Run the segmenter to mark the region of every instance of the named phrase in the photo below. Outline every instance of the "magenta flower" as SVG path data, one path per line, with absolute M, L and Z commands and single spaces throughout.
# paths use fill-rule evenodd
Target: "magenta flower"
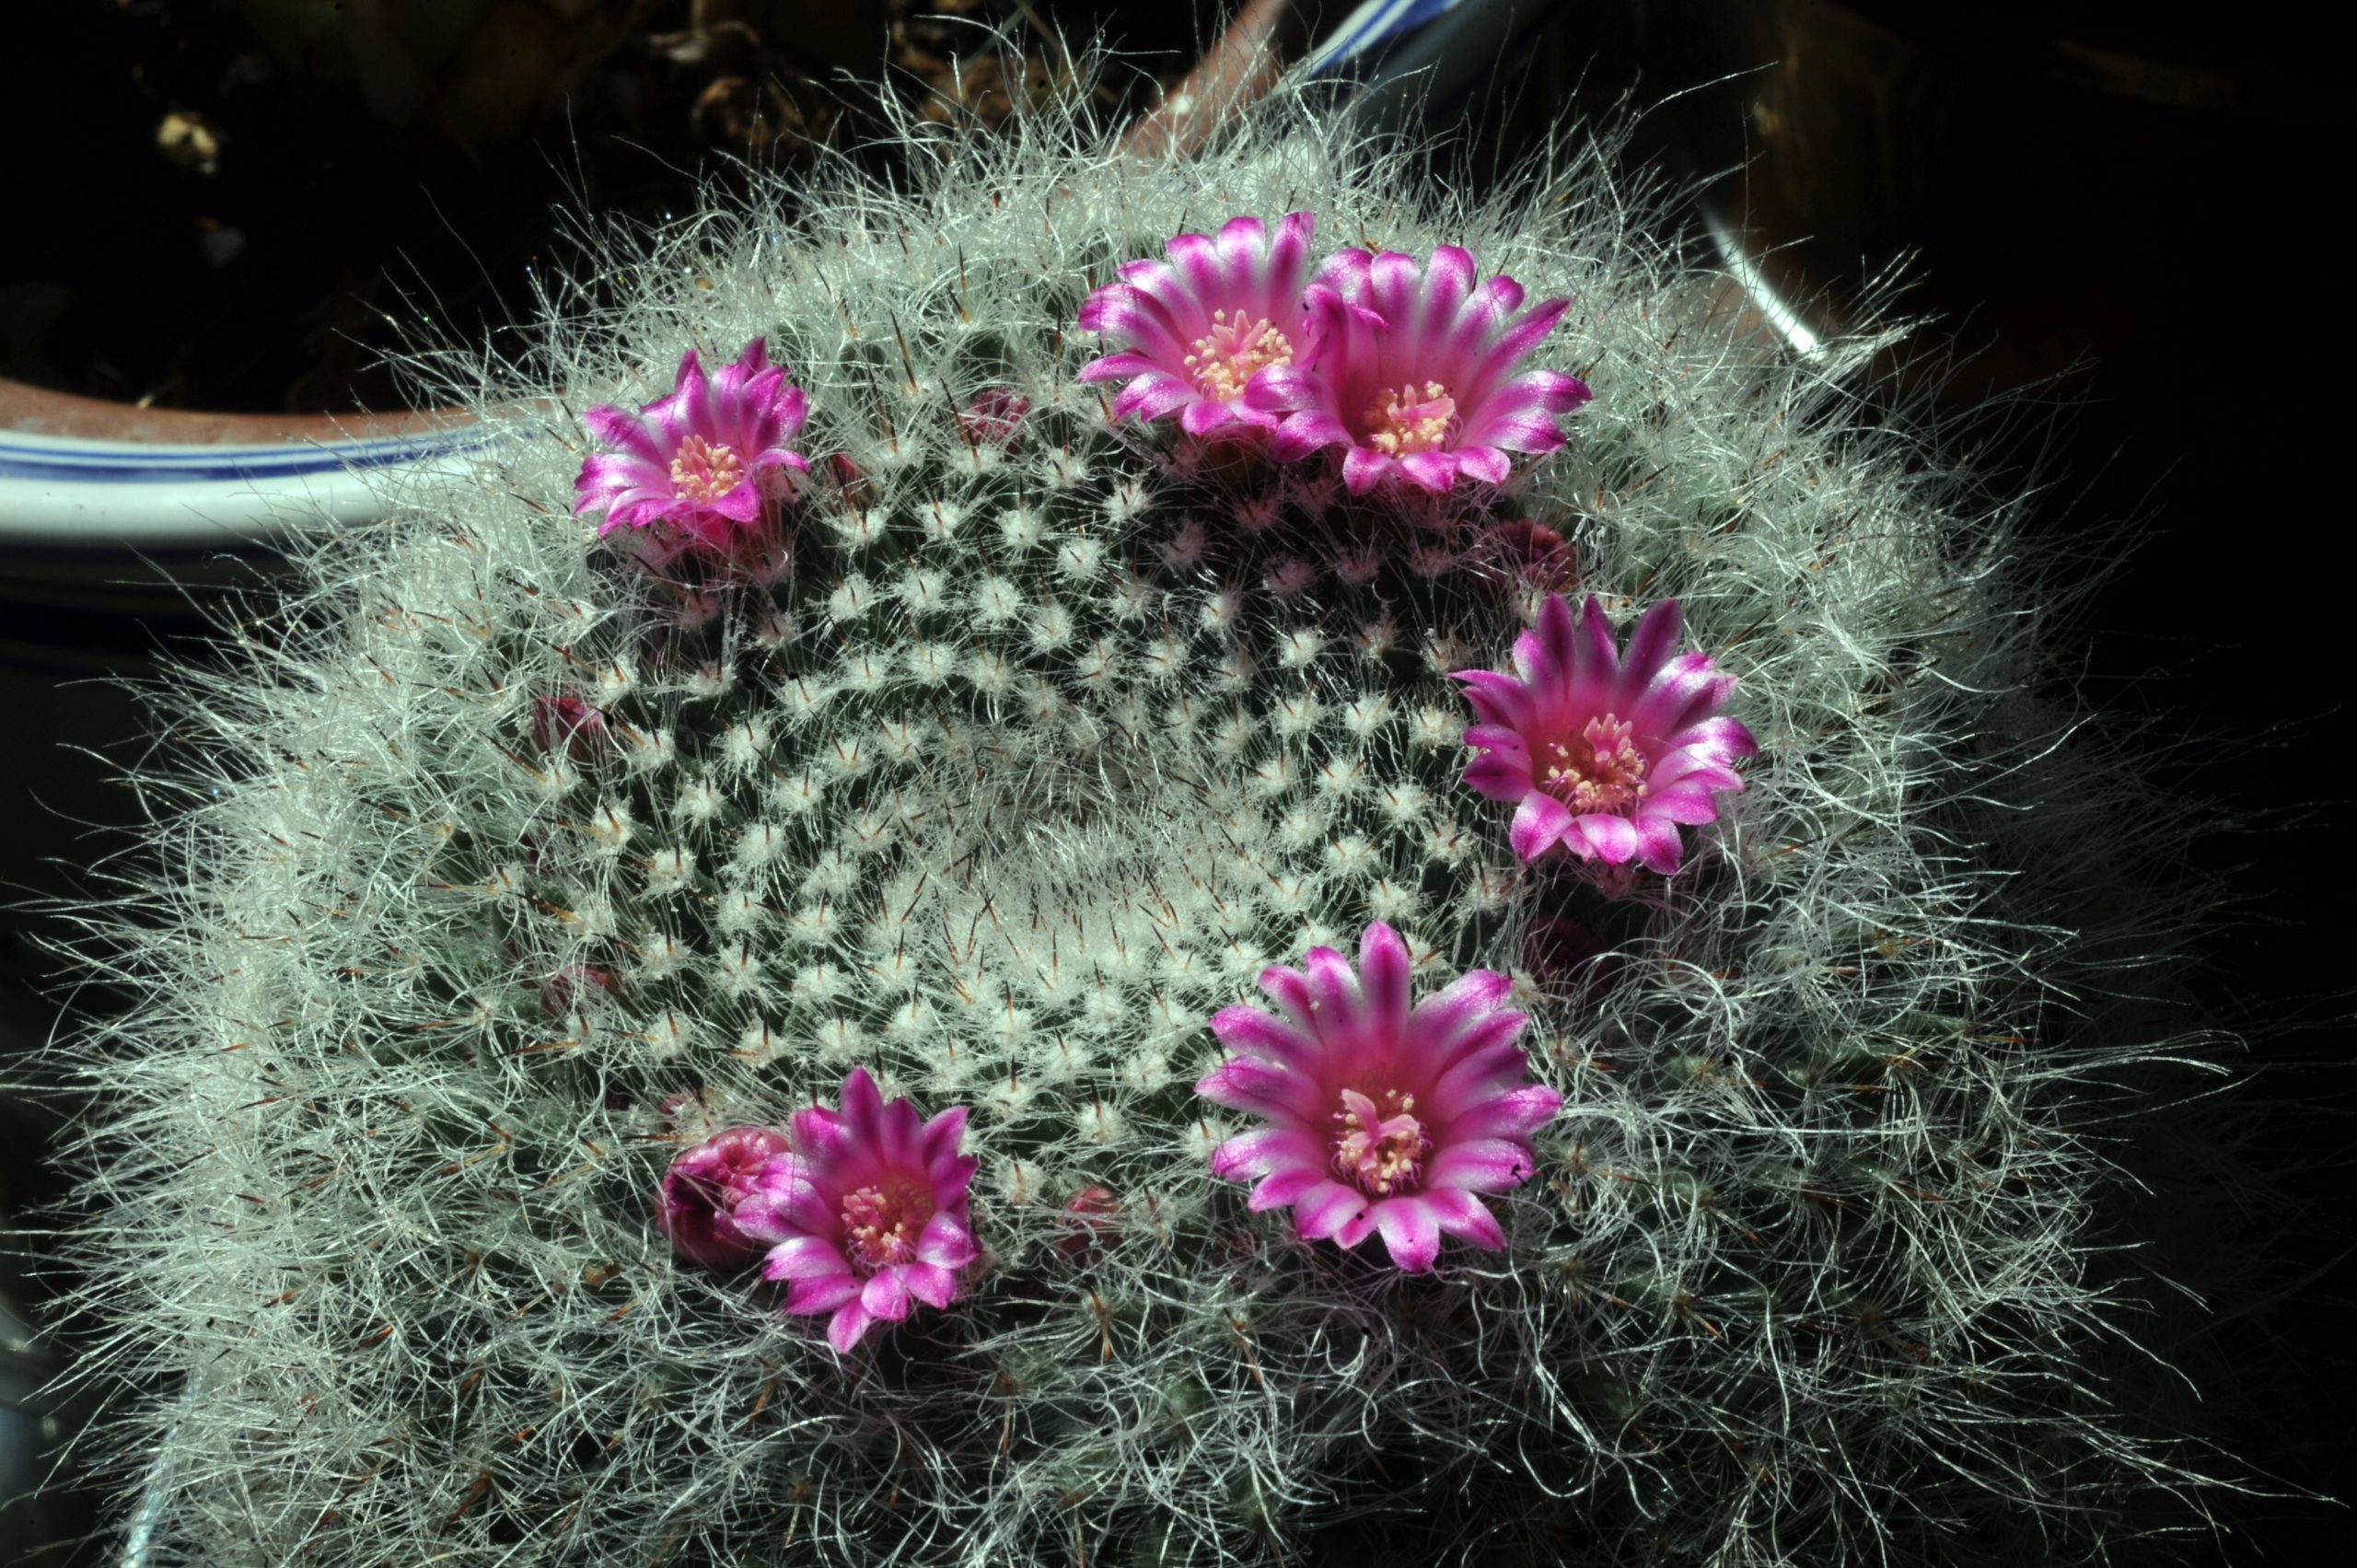
M 1480 670 L 1456 672 L 1480 723 L 1467 728 L 1465 742 L 1483 752 L 1465 768 L 1465 783 L 1491 799 L 1518 803 L 1510 835 L 1514 848 L 1528 862 L 1560 844 L 1581 858 L 1619 867 L 1632 860 L 1665 876 L 1678 871 L 1681 855 L 1679 824 L 1707 824 L 1718 816 L 1713 794 L 1744 788 L 1733 763 L 1758 751 L 1757 743 L 1744 724 L 1719 714 L 1736 682 L 1701 652 L 1677 653 L 1682 616 L 1675 599 L 1655 604 L 1640 619 L 1624 655 L 1596 598 L 1589 597 L 1576 624 L 1565 598 L 1552 594 L 1512 651 L 1516 674 Z
M 1411 1006 L 1410 955 L 1396 931 L 1377 922 L 1363 933 L 1357 971 L 1331 947 L 1311 947 L 1302 970 L 1274 965 L 1259 979 L 1279 1012 L 1242 1004 L 1216 1014 L 1212 1028 L 1231 1056 L 1195 1086 L 1214 1103 L 1263 1116 L 1268 1125 L 1226 1140 L 1212 1155 L 1212 1172 L 1222 1179 L 1257 1181 L 1248 1202 L 1254 1213 L 1290 1205 L 1298 1235 L 1351 1248 L 1379 1232 L 1394 1264 L 1411 1272 L 1433 1268 L 1444 1232 L 1495 1251 L 1507 1244 L 1495 1217 L 1477 1194 L 1519 1187 L 1536 1169 L 1528 1135 L 1558 1113 L 1562 1097 L 1550 1087 L 1526 1082 L 1526 1053 L 1514 1043 L 1527 1017 L 1504 1006 L 1512 983 L 1504 975 L 1476 970 Z
M 1545 453 L 1564 444 L 1556 418 L 1590 400 L 1589 388 L 1568 373 L 1518 368 L 1569 308 L 1569 300 L 1556 297 L 1517 315 L 1525 291 L 1503 273 L 1476 285 L 1473 258 L 1463 249 L 1443 245 L 1424 267 L 1402 253 L 1343 250 L 1328 258 L 1306 293 L 1318 354 L 1314 365 L 1281 365 L 1255 378 L 1248 401 L 1252 411 L 1279 419 L 1271 453 L 1284 461 L 1341 446 L 1344 482 L 1354 495 L 1398 475 L 1434 494 L 1450 491 L 1461 473 L 1495 485 L 1508 477 L 1511 452 Z
M 1273 241 L 1258 217 L 1239 216 L 1223 226 L 1215 239 L 1194 234 L 1177 235 L 1166 246 L 1170 261 L 1139 260 L 1121 264 L 1119 280 L 1095 289 L 1080 308 L 1078 325 L 1113 339 L 1117 349 L 1082 368 L 1082 381 L 1128 377 L 1113 406 L 1114 414 L 1154 421 L 1177 413 L 1185 433 L 1199 437 L 1271 427 L 1278 420 L 1246 402 L 1246 391 L 1272 368 L 1299 365 L 1310 352 L 1310 319 L 1303 300 L 1314 217 L 1296 211 L 1280 220 Z
M 636 415 L 612 404 L 591 407 L 583 418 L 593 436 L 614 450 L 591 455 L 577 479 L 575 515 L 602 509 L 601 537 L 621 528 L 660 530 L 657 542 L 727 556 L 758 538 L 767 507 L 786 491 L 785 469 L 807 471 L 807 459 L 785 445 L 800 431 L 807 412 L 807 395 L 767 362 L 766 340 L 756 337 L 735 361 L 708 378 L 693 348 L 681 360 L 673 394 L 644 406 Z
M 765 1167 L 737 1217 L 742 1226 L 770 1245 L 765 1277 L 790 1282 L 785 1309 L 790 1314 L 831 1314 L 827 1338 L 838 1352 L 848 1353 L 876 1322 L 903 1320 L 916 1302 L 945 1307 L 958 1293 L 955 1272 L 978 1256 L 969 1216 L 968 1190 L 978 1160 L 957 1152 L 969 1110 L 956 1106 L 924 1121 L 905 1097 L 885 1103 L 865 1069 L 854 1069 L 842 1083 L 841 1114 L 816 1106 L 795 1112 L 789 1121 L 790 1155 Z
M 717 1133 L 678 1156 L 659 1184 L 656 1222 L 677 1250 L 702 1267 L 727 1272 L 750 1262 L 762 1251 L 765 1244 L 737 1226 L 739 1207 L 754 1193 L 761 1175 L 772 1161 L 787 1155 L 787 1140 L 773 1130 L 757 1127 L 738 1127 Z

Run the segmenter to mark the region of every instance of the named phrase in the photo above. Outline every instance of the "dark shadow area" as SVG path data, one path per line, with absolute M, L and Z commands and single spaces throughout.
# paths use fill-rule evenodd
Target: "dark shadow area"
M 2118 4 L 1633 0 L 1606 8 L 1554 7 L 1472 91 L 1434 116 L 1462 134 L 1479 168 L 1505 164 L 1552 122 L 1680 94 L 1642 118 L 1633 154 L 1704 187 L 1704 205 L 1781 289 L 1838 326 L 1842 297 L 1909 255 L 1918 273 L 1900 307 L 1937 318 L 1892 371 L 1958 415 L 1991 390 L 2017 392 L 2008 461 L 2050 483 L 2039 515 L 2092 567 L 2118 559 L 2085 603 L 2078 692 L 2153 746 L 2168 793 L 2218 804 L 2219 827 L 2154 858 L 2228 892 L 2226 915 L 2176 975 L 2184 1011 L 2243 1032 L 2247 1088 L 2216 1127 L 2223 1153 L 2275 1180 L 2277 1199 L 2235 1219 L 2202 1171 L 2157 1171 L 2146 1222 L 2204 1215 L 2155 1268 L 2202 1287 L 2207 1303 L 2176 1302 L 2154 1337 L 2220 1397 L 2158 1411 L 2216 1421 L 2220 1445 L 2305 1492 L 2357 1496 L 2347 1321 L 2357 1300 L 2350 1237 L 2352 943 L 2351 773 L 2329 761 L 2350 719 L 2347 593 L 2357 562 L 2344 512 L 2328 291 L 2309 239 L 2333 55 L 2275 5 L 2183 27 L 2168 13 Z M 844 26 L 763 31 L 760 5 L 521 0 L 486 8 L 574 19 L 570 29 L 519 29 L 470 76 L 447 56 L 412 70 L 405 121 L 378 136 L 329 112 L 334 97 L 403 100 L 339 63 L 236 30 L 204 0 L 79 0 L 56 6 L 44 41 L 0 52 L 0 110 L 20 225 L 0 265 L 0 374 L 98 397 L 244 410 L 388 408 L 401 391 L 377 361 L 425 316 L 450 336 L 505 331 L 528 310 L 530 270 L 565 268 L 555 203 L 657 220 L 689 202 L 693 170 L 737 157 L 790 167 L 819 145 L 854 150 L 881 95 L 989 122 L 1062 67 L 1043 40 L 1007 60 L 961 52 L 978 29 L 941 11 L 1021 27 L 1037 11 L 1079 38 L 1107 27 L 1136 67 L 1106 104 L 1116 114 L 1179 74 L 1226 6 L 962 3 L 849 7 Z M 129 797 L 80 747 L 122 749 L 142 721 L 119 690 L 59 682 L 143 673 L 159 645 L 192 647 L 204 616 L 165 578 L 251 588 L 268 563 L 64 552 L 12 557 L 0 570 L 0 706 L 17 738 L 0 799 L 0 899 L 74 897 L 82 885 L 54 863 L 88 863 L 129 819 Z M 87 1416 L 31 1397 L 55 1355 L 38 1332 L 59 1283 L 0 1251 L 0 1448 L 29 1432 L 46 1446 Z M 2357 1561 L 2349 1511 L 2293 1498 L 2222 1504 L 2232 1537 L 2210 1561 L 2294 1564 Z M 9 1503 L 31 1473 L 0 1463 L 0 1562 L 99 1562 L 93 1509 L 70 1487 Z M 54 1108 L 0 1094 L 0 1228 L 64 1195 L 43 1155 L 59 1128 Z M 0 922 L 0 1078 L 57 1016 L 50 969 L 16 913 Z M 564 90 L 509 122 L 453 84 L 505 82 L 519 62 Z

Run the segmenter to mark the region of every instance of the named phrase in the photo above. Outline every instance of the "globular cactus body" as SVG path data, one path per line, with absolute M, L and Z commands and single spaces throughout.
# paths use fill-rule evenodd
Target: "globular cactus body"
M 1057 110 L 992 144 L 926 144 L 905 194 L 851 180 L 613 246 L 603 288 L 554 297 L 536 351 L 464 388 L 490 433 L 461 467 L 408 485 L 389 526 L 318 546 L 312 593 L 175 714 L 203 775 L 124 960 L 147 1002 L 114 1039 L 98 1192 L 122 1371 L 146 1386 L 161 1542 L 190 1562 L 1299 1562 L 1370 1520 L 1402 1562 L 1784 1563 L 1927 1559 L 1991 1540 L 2074 1477 L 2099 1476 L 2050 1520 L 2058 1544 L 2137 1469 L 2074 1389 L 2073 1360 L 2104 1328 L 2084 1273 L 2095 1158 L 2065 1114 L 2073 1047 L 2029 1030 L 2046 933 L 1992 914 L 2005 851 L 1972 838 L 2038 668 L 2002 587 L 2010 525 L 1842 390 L 1864 349 L 1801 362 L 1763 343 L 1613 194 L 1601 151 L 1474 200 L 1275 110 L 1217 154 L 1147 165 L 1100 153 Z M 1541 356 L 1596 389 L 1553 454 L 1518 457 L 1504 484 L 1350 486 L 1329 456 L 1114 418 L 1075 318 L 1091 289 L 1190 226 L 1312 211 L 1322 239 L 1423 255 L 1446 243 L 1571 304 Z M 1296 1236 L 1210 1164 L 1244 1121 L 1195 1091 L 1223 1057 L 1208 1024 L 1263 972 L 1379 921 L 1404 934 L 1421 991 L 1479 967 L 1515 976 L 1532 1075 L 1565 1103 L 1532 1137 L 1536 1179 L 1488 1199 L 1504 1249 L 1446 1242 L 1429 1274 Z M 1512 807 L 1466 787 L 1464 668 L 1498 668 L 1551 590 L 1593 593 L 1620 625 L 1672 597 L 1760 749 L 1715 823 L 1687 826 L 1674 877 L 1631 866 L 1615 886 L 1510 843 Z M 655 1221 L 657 1183 L 682 1147 L 834 1099 L 853 1067 L 930 1111 L 970 1104 L 975 1261 L 947 1307 L 923 1307 L 842 1356 L 772 1289 L 677 1257 Z M 807 474 L 772 465 L 768 547 L 723 559 L 573 521 L 585 405 L 648 400 L 687 344 L 721 360 L 757 337 L 807 397 Z

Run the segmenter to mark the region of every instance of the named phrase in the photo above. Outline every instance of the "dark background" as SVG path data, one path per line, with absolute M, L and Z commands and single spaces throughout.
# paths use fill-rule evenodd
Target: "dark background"
M 1903 253 L 1916 258 L 1906 307 L 1939 319 L 1889 366 L 1904 394 L 1955 414 L 1959 443 L 1996 430 L 1963 415 L 1991 390 L 2019 393 L 2001 459 L 2046 482 L 2038 522 L 2094 566 L 2117 562 L 2084 608 L 2076 692 L 2152 749 L 2166 793 L 2213 806 L 2214 830 L 2157 847 L 2156 870 L 2224 889 L 2225 913 L 2177 977 L 2202 1015 L 2243 1031 L 2248 1087 L 2218 1127 L 2276 1187 L 2231 1224 L 2158 1172 L 2156 1199 L 2205 1225 L 2176 1264 L 2212 1294 L 2207 1332 L 2177 1349 L 2212 1388 L 2221 1440 L 2297 1488 L 2357 1494 L 2349 1368 L 2351 958 L 2350 698 L 2352 601 L 2345 302 L 2324 227 L 2331 49 L 2291 6 L 2256 3 L 2190 17 L 2138 5 L 2008 0 L 1650 0 L 1548 8 L 1459 116 L 1480 148 L 1514 150 L 1544 121 L 1680 95 L 1641 120 L 1636 152 L 1688 180 L 1781 287 L 1837 327 L 1862 281 Z M 0 376 L 111 399 L 250 412 L 395 406 L 401 389 L 375 362 L 423 312 L 456 331 L 495 331 L 524 312 L 526 268 L 563 268 L 567 247 L 544 212 L 561 199 L 654 217 L 683 206 L 686 169 L 726 154 L 793 167 L 819 144 L 855 149 L 881 96 L 991 122 L 1062 64 L 1055 46 L 1027 29 L 1022 59 L 977 70 L 952 9 L 1028 29 L 1017 5 L 777 7 L 668 0 L 495 0 L 509 27 L 478 64 L 364 81 L 334 58 L 239 29 L 204 0 L 38 0 L 1 24 L 0 138 L 14 222 L 0 261 Z M 0 559 L 0 711 L 15 741 L 0 794 L 0 867 L 13 884 L 55 897 L 72 887 L 44 857 L 89 858 L 56 816 L 119 820 L 97 766 L 52 744 L 119 742 L 138 726 L 127 703 L 86 688 L 52 695 L 58 677 L 141 668 L 151 648 L 194 627 L 151 594 L 65 607 L 17 591 Z M 1136 52 L 1106 107 L 1120 114 L 1178 75 L 1222 6 L 1038 6 L 1079 37 L 1105 22 Z M 2190 1559 L 2294 1564 L 2357 1562 L 2346 1510 L 2285 1500 L 2224 1507 L 2234 1538 Z M 0 1216 L 14 1221 L 58 1191 L 37 1157 L 54 1118 L 30 1100 L 0 1098 Z M 0 1028 L 16 1042 L 40 1037 L 55 1013 L 22 912 L 0 925 Z M 0 1553 L 83 1527 L 72 1493 L 0 1506 Z M 39 1327 L 53 1283 L 0 1259 L 0 1302 Z

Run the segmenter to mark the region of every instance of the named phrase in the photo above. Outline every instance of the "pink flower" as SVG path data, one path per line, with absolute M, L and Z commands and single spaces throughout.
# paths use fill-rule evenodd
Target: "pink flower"
M 1113 339 L 1116 349 L 1080 370 L 1082 381 L 1128 377 L 1113 406 L 1115 416 L 1158 420 L 1176 413 L 1185 433 L 1199 437 L 1274 426 L 1277 419 L 1247 403 L 1246 391 L 1272 368 L 1298 365 L 1310 351 L 1308 314 L 1303 300 L 1314 217 L 1296 211 L 1280 220 L 1273 241 L 1258 217 L 1239 216 L 1224 225 L 1215 238 L 1183 233 L 1167 242 L 1169 261 L 1139 259 L 1121 265 L 1119 280 L 1093 290 L 1079 310 L 1078 325 Z
M 1377 922 L 1363 933 L 1357 971 L 1331 947 L 1311 947 L 1302 971 L 1276 965 L 1259 979 L 1279 1011 L 1237 1005 L 1213 1016 L 1213 1028 L 1231 1056 L 1195 1087 L 1219 1105 L 1259 1114 L 1268 1124 L 1227 1140 L 1211 1156 L 1213 1176 L 1257 1182 L 1248 1201 L 1254 1212 L 1291 1206 L 1297 1234 L 1351 1248 L 1379 1232 L 1394 1264 L 1411 1272 L 1433 1268 L 1444 1232 L 1495 1251 L 1507 1244 L 1497 1220 L 1477 1194 L 1519 1187 L 1536 1169 L 1528 1135 L 1558 1113 L 1561 1094 L 1526 1080 L 1527 1055 L 1514 1043 L 1528 1019 L 1504 1006 L 1512 982 L 1504 975 L 1478 970 L 1411 1006 L 1409 954 L 1398 933 Z
M 876 1321 L 901 1321 L 916 1302 L 945 1307 L 958 1293 L 955 1272 L 978 1256 L 969 1216 L 968 1190 L 978 1160 L 957 1152 L 969 1110 L 956 1106 L 924 1121 L 905 1097 L 885 1103 L 865 1069 L 854 1069 L 842 1084 L 841 1114 L 813 1106 L 789 1119 L 790 1156 L 766 1166 L 738 1217 L 745 1229 L 770 1245 L 765 1277 L 788 1282 L 788 1314 L 831 1314 L 827 1338 L 838 1352 L 848 1353 Z
M 1280 419 L 1271 453 L 1283 461 L 1341 446 L 1345 483 L 1357 495 L 1397 475 L 1435 494 L 1449 492 L 1461 473 L 1495 485 L 1508 477 L 1510 452 L 1545 453 L 1564 444 L 1555 418 L 1588 401 L 1591 392 L 1577 377 L 1555 371 L 1517 369 L 1569 308 L 1569 299 L 1554 298 L 1516 315 L 1525 291 L 1503 273 L 1476 285 L 1473 258 L 1463 249 L 1443 245 L 1423 268 L 1404 253 L 1343 250 L 1328 258 L 1306 293 L 1318 351 L 1315 365 L 1279 366 L 1255 379 L 1248 401 L 1255 412 Z
M 737 1226 L 738 1209 L 755 1191 L 758 1179 L 770 1163 L 786 1155 L 787 1142 L 781 1134 L 765 1127 L 738 1127 L 717 1133 L 678 1156 L 660 1183 L 656 1214 L 658 1225 L 678 1251 L 703 1267 L 725 1272 L 744 1266 L 760 1254 L 764 1244 Z
M 601 537 L 621 528 L 658 529 L 658 542 L 730 557 L 761 536 L 765 511 L 784 491 L 784 469 L 807 470 L 807 459 L 786 447 L 807 416 L 807 395 L 767 362 L 766 339 L 755 338 L 736 360 L 708 378 L 694 349 L 683 354 L 672 395 L 644 406 L 637 415 L 614 405 L 593 406 L 583 417 L 593 436 L 616 450 L 591 455 L 576 481 L 575 516 L 602 509 Z
M 1757 753 L 1757 742 L 1742 723 L 1719 714 L 1736 684 L 1704 653 L 1677 653 L 1682 621 L 1677 600 L 1658 602 L 1640 619 L 1624 656 L 1596 599 L 1590 596 L 1576 624 L 1565 598 L 1553 594 L 1513 649 L 1514 674 L 1484 670 L 1456 672 L 1480 723 L 1467 728 L 1465 742 L 1485 753 L 1467 764 L 1464 782 L 1489 798 L 1519 804 L 1510 830 L 1513 847 L 1528 862 L 1560 844 L 1581 858 L 1618 866 L 1633 860 L 1664 876 L 1678 871 L 1681 856 L 1679 825 L 1713 822 L 1718 814 L 1713 793 L 1743 789 L 1734 761 Z

